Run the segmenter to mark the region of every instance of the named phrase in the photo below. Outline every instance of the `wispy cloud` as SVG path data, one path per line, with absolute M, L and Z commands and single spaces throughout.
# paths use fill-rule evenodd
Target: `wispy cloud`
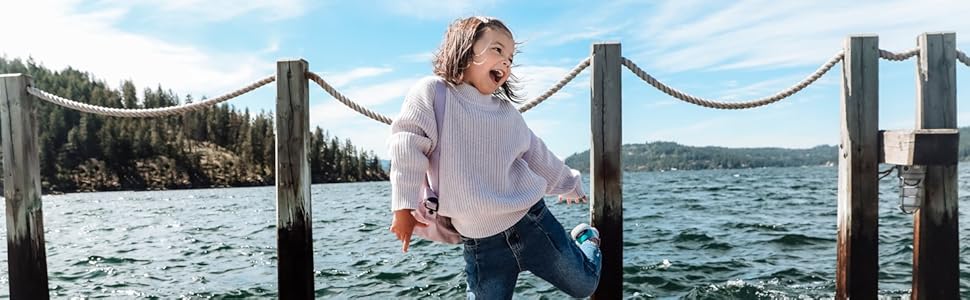
M 589 42 L 620 39 L 628 30 L 638 30 L 640 15 L 644 1 L 610 1 L 601 3 L 577 5 L 567 9 L 559 10 L 557 14 L 542 18 L 536 18 L 531 26 L 519 29 L 512 24 L 517 40 L 540 48 L 547 47 L 554 47 L 576 42 Z M 628 10 L 633 6 L 636 10 Z
M 361 79 L 378 76 L 393 71 L 391 68 L 377 67 L 361 67 L 346 72 L 332 73 L 326 73 L 322 74 L 323 78 L 334 87 L 341 87 L 351 82 Z
M 527 99 L 532 99 L 544 93 L 547 89 L 553 85 L 569 71 L 565 68 L 550 66 L 523 66 L 516 67 L 513 71 L 516 76 L 519 80 L 519 86 L 522 87 L 521 96 Z M 550 98 L 562 98 L 571 96 L 567 91 L 560 90 Z
M 272 40 L 266 47 L 259 51 L 260 53 L 267 54 L 273 54 L 280 50 L 280 42 L 277 40 Z
M 771 96 L 779 92 L 792 87 L 802 80 L 806 76 L 798 75 L 784 75 L 784 76 L 744 85 L 723 88 L 721 91 L 720 99 L 738 102 L 745 101 L 751 101 Z M 731 85 L 738 84 L 735 80 Z
M 417 63 L 431 63 L 434 57 L 434 52 L 430 51 L 426 52 L 408 54 L 402 55 L 401 58 L 408 62 Z
M 573 67 L 545 66 L 520 66 L 513 70 L 514 74 L 519 78 L 522 89 L 521 96 L 526 99 L 531 100 L 541 95 L 556 84 L 560 80 L 566 76 Z M 574 96 L 570 91 L 588 89 L 589 85 L 588 72 L 584 72 L 575 78 L 565 87 L 549 98 L 552 99 L 562 99 Z
M 380 6 L 387 9 L 396 14 L 422 19 L 430 19 L 447 20 L 474 14 L 482 14 L 485 11 L 498 5 L 499 0 L 453 0 L 449 1 L 427 0 L 399 1 L 391 0 L 380 1 Z
M 202 23 L 223 21 L 242 16 L 251 16 L 259 20 L 270 21 L 285 19 L 302 15 L 309 10 L 310 2 L 305 0 L 249 0 L 245 1 L 227 0 L 147 0 L 137 1 L 115 0 L 101 0 L 96 2 L 97 7 L 121 7 L 134 10 L 145 10 L 153 12 L 149 18 L 172 21 L 170 20 L 193 21 Z
M 546 31 L 535 33 L 533 36 L 529 37 L 529 41 L 533 41 L 546 46 L 557 46 L 573 42 L 598 40 L 615 38 L 621 30 L 624 30 L 631 22 L 610 26 L 596 25 L 589 25 L 579 28 L 575 28 L 566 32 L 558 31 Z
M 671 1 L 665 2 L 657 11 L 659 15 L 648 17 L 645 27 L 654 29 L 635 33 L 634 41 L 647 45 L 630 56 L 646 58 L 663 57 L 649 60 L 653 67 L 674 72 L 701 69 L 772 68 L 821 63 L 841 48 L 843 39 L 850 34 L 873 33 L 881 35 L 881 48 L 894 49 L 908 49 L 915 46 L 915 37 L 923 31 L 956 30 L 970 27 L 970 19 L 963 17 L 970 14 L 970 2 L 956 1 L 883 1 L 845 2 L 830 1 L 800 2 L 782 2 L 762 0 L 747 0 L 729 3 L 712 11 L 707 3 Z M 924 10 L 930 7 L 937 13 L 915 15 L 914 11 Z
M 670 99 L 666 99 L 664 100 L 656 100 L 648 101 L 644 102 L 644 107 L 648 109 L 649 110 L 657 109 L 661 109 L 674 106 L 675 105 L 680 104 L 681 102 L 674 100 Z
M 255 54 L 226 52 L 212 53 L 191 45 L 175 43 L 144 35 L 128 32 L 117 25 L 128 12 L 124 7 L 87 13 L 77 12 L 76 1 L 14 1 L 4 4 L 4 11 L 15 12 L 0 18 L 0 28 L 18 28 L 28 24 L 38 24 L 27 30 L 8 30 L 4 36 L 4 44 L 0 51 L 11 57 L 35 57 L 51 69 L 59 69 L 69 66 L 95 74 L 113 86 L 126 79 L 132 79 L 138 86 L 152 86 L 163 84 L 180 94 L 187 93 L 212 96 L 240 87 L 264 76 L 274 73 L 273 62 Z
M 402 100 L 408 90 L 419 79 L 415 78 L 410 78 L 383 82 L 378 84 L 358 87 L 354 87 L 340 91 L 351 100 L 361 105 L 371 109 L 392 100 Z M 324 94 L 326 100 L 319 104 L 312 106 L 310 112 L 311 119 L 321 125 L 334 126 L 340 126 L 347 120 L 354 117 L 366 118 L 333 98 L 329 94 Z M 387 116 L 392 118 L 396 116 Z

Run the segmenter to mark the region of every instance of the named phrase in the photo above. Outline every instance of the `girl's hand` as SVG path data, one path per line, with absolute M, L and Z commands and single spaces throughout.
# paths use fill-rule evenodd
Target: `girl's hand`
M 402 251 L 406 253 L 409 247 L 411 236 L 415 226 L 427 227 L 427 225 L 417 221 L 411 213 L 411 210 L 407 209 L 394 211 L 394 213 L 390 230 L 392 232 L 396 235 L 397 239 L 403 242 Z
M 566 204 L 577 203 L 587 203 L 587 198 L 586 196 L 582 196 L 578 198 L 574 198 L 564 197 L 561 195 L 559 195 L 557 204 L 558 203 L 562 203 L 565 198 Z

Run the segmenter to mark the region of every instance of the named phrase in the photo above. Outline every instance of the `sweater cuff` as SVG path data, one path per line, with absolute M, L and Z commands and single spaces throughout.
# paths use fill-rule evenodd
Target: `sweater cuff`
M 400 176 L 392 183 L 392 193 L 391 210 L 395 211 L 403 209 L 418 209 L 422 195 L 422 185 L 420 181 L 425 178 L 422 176 L 414 178 L 404 178 L 403 174 L 394 174 L 391 176 Z
M 568 192 L 561 195 L 562 197 L 570 199 L 576 199 L 581 198 L 587 196 L 583 188 L 583 184 L 581 174 L 580 172 L 572 168 L 570 171 L 573 178 L 574 185 L 573 189 Z
M 391 209 L 393 211 L 408 209 L 413 210 L 419 207 L 420 190 L 412 192 L 411 191 L 403 192 L 395 192 L 392 198 Z

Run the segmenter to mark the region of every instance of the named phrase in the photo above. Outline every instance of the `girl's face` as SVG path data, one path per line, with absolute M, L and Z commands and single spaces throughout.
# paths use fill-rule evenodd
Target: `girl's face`
M 468 67 L 464 71 L 462 75 L 462 81 L 469 84 L 474 87 L 483 95 L 491 95 L 506 82 L 510 75 L 510 68 L 513 58 L 515 44 L 509 34 L 503 31 L 486 28 L 482 35 L 475 43 L 472 48 L 472 57 Z

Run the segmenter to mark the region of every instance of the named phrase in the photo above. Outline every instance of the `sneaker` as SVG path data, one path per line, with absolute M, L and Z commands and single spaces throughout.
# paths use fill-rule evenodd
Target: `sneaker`
M 599 232 L 596 228 L 592 227 L 585 223 L 581 223 L 571 230 L 571 235 L 577 243 L 581 245 L 583 243 L 587 241 L 591 242 L 598 247 L 600 244 Z

